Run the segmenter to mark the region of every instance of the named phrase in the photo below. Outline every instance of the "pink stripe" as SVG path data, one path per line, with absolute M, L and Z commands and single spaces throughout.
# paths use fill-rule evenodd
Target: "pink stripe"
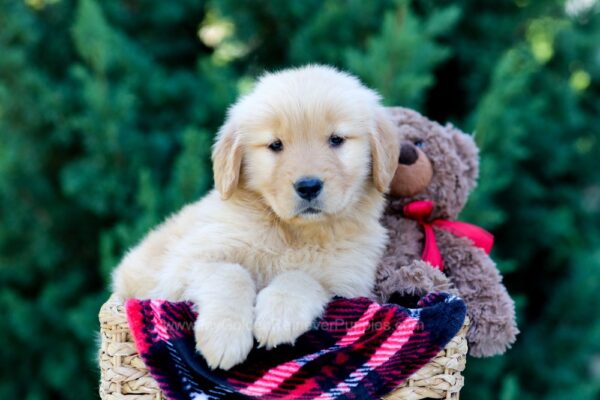
M 240 392 L 246 395 L 251 396 L 261 396 L 267 394 L 271 392 L 271 389 L 259 387 L 255 387 L 251 388 L 241 389 Z
M 281 371 L 291 373 L 295 373 L 298 369 L 299 365 L 294 361 L 290 362 L 285 364 L 283 364 L 279 367 L 277 369 Z
M 257 386 L 260 386 L 269 389 L 273 389 L 277 387 L 277 384 L 276 384 L 272 382 L 262 381 L 257 383 Z
M 290 374 L 274 369 L 268 372 L 271 374 L 278 377 L 287 378 L 289 375 Z M 265 376 L 264 379 L 271 378 L 270 376 Z
M 247 387 L 240 390 L 243 394 L 250 395 L 256 395 L 258 390 L 261 394 L 265 394 L 271 391 L 265 391 L 264 387 L 267 380 L 274 388 L 295 374 L 303 365 L 296 361 L 292 361 L 269 370 L 260 378 Z M 325 354 L 342 346 L 346 346 L 353 343 L 362 336 L 368 327 L 370 321 L 375 314 L 382 306 L 372 302 L 359 320 L 358 320 L 334 346 L 324 351 L 309 355 L 303 358 L 307 361 L 314 359 L 320 355 Z
M 268 371 L 260 378 L 247 387 L 239 391 L 246 395 L 256 395 L 256 391 L 260 391 L 260 394 L 265 394 L 270 392 L 271 390 L 264 389 L 265 381 L 269 381 L 268 385 L 273 385 L 272 387 L 274 388 L 281 383 L 290 377 L 301 368 L 302 365 L 295 361 L 291 361 L 276 367 Z
M 371 371 L 388 361 L 391 357 L 402 349 L 403 345 L 407 343 L 411 336 L 410 332 L 413 332 L 419 321 L 413 318 L 407 318 L 381 346 L 361 368 L 354 371 L 350 375 L 345 381 L 340 383 L 333 389 L 317 398 L 319 400 L 323 400 L 330 399 L 335 396 L 349 391 Z M 394 349 L 394 351 L 387 350 Z
M 380 354 L 383 354 L 391 356 L 392 355 L 397 351 L 395 350 L 383 350 L 385 351 L 381 351 Z
M 163 340 L 168 340 L 169 338 L 168 332 L 163 319 L 160 317 L 162 313 L 161 307 L 164 301 L 160 300 L 151 300 L 150 305 L 153 313 L 155 317 L 153 320 L 154 324 L 153 329 L 158 336 Z
M 388 349 L 393 348 L 398 352 L 408 340 L 412 335 L 405 333 L 409 330 L 413 332 L 419 321 L 413 318 L 407 318 L 402 324 L 401 329 L 397 329 L 382 345 L 373 355 L 372 359 L 376 358 L 380 358 L 384 355 L 382 353 Z M 384 361 L 383 362 L 379 361 L 377 362 L 369 360 L 366 364 L 370 367 L 375 368 L 379 366 L 390 358 L 390 356 L 386 356 L 388 357 L 383 357 Z M 390 341 L 392 340 L 396 342 L 392 344 Z
M 342 346 L 346 346 L 353 343 L 364 334 L 372 318 L 375 314 L 381 307 L 381 306 L 375 303 L 372 303 L 358 321 L 346 332 L 345 336 L 338 341 L 337 345 Z
M 379 351 L 397 351 L 399 347 L 402 347 L 405 343 L 407 338 L 411 337 L 414 332 L 415 331 L 408 331 L 410 332 L 406 332 L 402 335 L 400 332 L 393 342 L 386 341 L 379 347 Z
M 266 382 L 270 385 L 274 385 L 276 386 L 281 383 L 280 381 L 280 377 L 278 376 L 271 376 L 267 377 L 264 377 L 266 378 L 262 380 Z

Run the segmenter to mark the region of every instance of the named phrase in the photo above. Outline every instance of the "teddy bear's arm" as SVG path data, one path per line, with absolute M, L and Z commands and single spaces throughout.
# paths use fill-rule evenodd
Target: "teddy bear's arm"
M 388 231 L 389 240 L 388 245 L 377 269 L 375 292 L 376 300 L 383 302 L 388 302 L 392 296 L 396 294 L 401 296 L 406 295 L 413 296 L 427 293 L 432 287 L 442 281 L 447 283 L 447 279 L 438 270 L 437 272 L 418 264 L 413 265 L 414 260 L 420 260 L 423 235 L 422 231 L 415 221 L 411 221 L 394 214 L 387 214 L 382 219 L 382 223 Z
M 419 260 L 407 261 L 406 265 L 401 266 L 397 264 L 398 259 L 384 259 L 378 271 L 377 283 L 375 292 L 377 300 L 381 302 L 388 302 L 393 295 L 401 297 L 405 296 L 414 297 L 421 297 L 428 293 L 435 292 L 443 292 L 456 293 L 449 280 L 443 273 L 426 262 Z
M 445 271 L 461 296 L 466 302 L 471 323 L 467 336 L 470 347 L 470 354 L 477 357 L 497 355 L 506 351 L 515 340 L 518 330 L 515 319 L 515 312 L 514 303 L 502 282 L 502 278 L 493 261 L 482 249 L 474 246 L 466 239 L 454 237 L 445 232 L 440 232 L 440 241 L 444 244 L 441 249 L 444 260 Z

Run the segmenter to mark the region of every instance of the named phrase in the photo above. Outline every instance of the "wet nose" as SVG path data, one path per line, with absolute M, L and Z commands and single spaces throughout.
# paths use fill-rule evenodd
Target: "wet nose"
M 303 199 L 309 201 L 317 197 L 320 193 L 323 187 L 323 181 L 315 177 L 303 177 L 294 182 L 294 187 L 297 194 Z
M 405 143 L 401 144 L 399 159 L 399 163 L 405 165 L 411 165 L 415 163 L 419 156 L 416 148 L 413 143 Z

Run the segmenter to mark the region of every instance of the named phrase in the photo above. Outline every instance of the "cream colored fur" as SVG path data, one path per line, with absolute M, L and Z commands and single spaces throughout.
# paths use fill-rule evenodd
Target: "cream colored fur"
M 128 253 L 114 272 L 114 290 L 123 297 L 193 300 L 198 307 L 199 316 L 195 326 L 197 348 L 212 367 L 229 368 L 243 361 L 252 347 L 254 336 L 261 345 L 270 348 L 282 343 L 293 343 L 298 336 L 307 330 L 332 296 L 370 296 L 374 285 L 375 269 L 386 244 L 386 233 L 379 221 L 384 204 L 383 192 L 388 186 L 396 168 L 399 148 L 394 130 L 375 93 L 361 85 L 355 78 L 329 67 L 309 66 L 265 75 L 250 94 L 240 99 L 229 111 L 227 120 L 219 132 L 213 151 L 216 189 L 201 200 L 186 207 L 149 233 L 145 239 Z M 303 176 L 316 176 L 323 180 L 324 187 L 315 204 L 322 211 L 317 214 L 302 214 L 303 201 L 294 191 L 293 183 Z M 347 139 L 340 147 L 331 147 L 329 139 L 332 132 Z M 279 139 L 284 146 L 282 152 L 274 152 L 267 146 Z

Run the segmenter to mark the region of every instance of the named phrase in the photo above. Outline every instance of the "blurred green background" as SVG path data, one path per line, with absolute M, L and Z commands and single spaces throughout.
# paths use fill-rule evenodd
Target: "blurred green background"
M 356 74 L 383 94 L 387 104 L 412 107 L 441 122 L 449 121 L 474 134 L 482 150 L 481 182 L 462 217 L 494 231 L 498 238 L 494 256 L 517 303 L 521 334 L 516 345 L 505 356 L 468 362 L 463 399 L 600 399 L 600 7 L 595 0 L 415 1 L 304 0 L 300 1 L 202 0 L 155 1 L 145 0 L 0 0 L 0 399 L 97 399 L 98 372 L 96 366 L 97 310 L 108 295 L 109 273 L 125 250 L 165 216 L 206 192 L 213 185 L 209 155 L 211 141 L 228 105 L 249 87 L 262 71 L 315 62 L 332 64 Z

